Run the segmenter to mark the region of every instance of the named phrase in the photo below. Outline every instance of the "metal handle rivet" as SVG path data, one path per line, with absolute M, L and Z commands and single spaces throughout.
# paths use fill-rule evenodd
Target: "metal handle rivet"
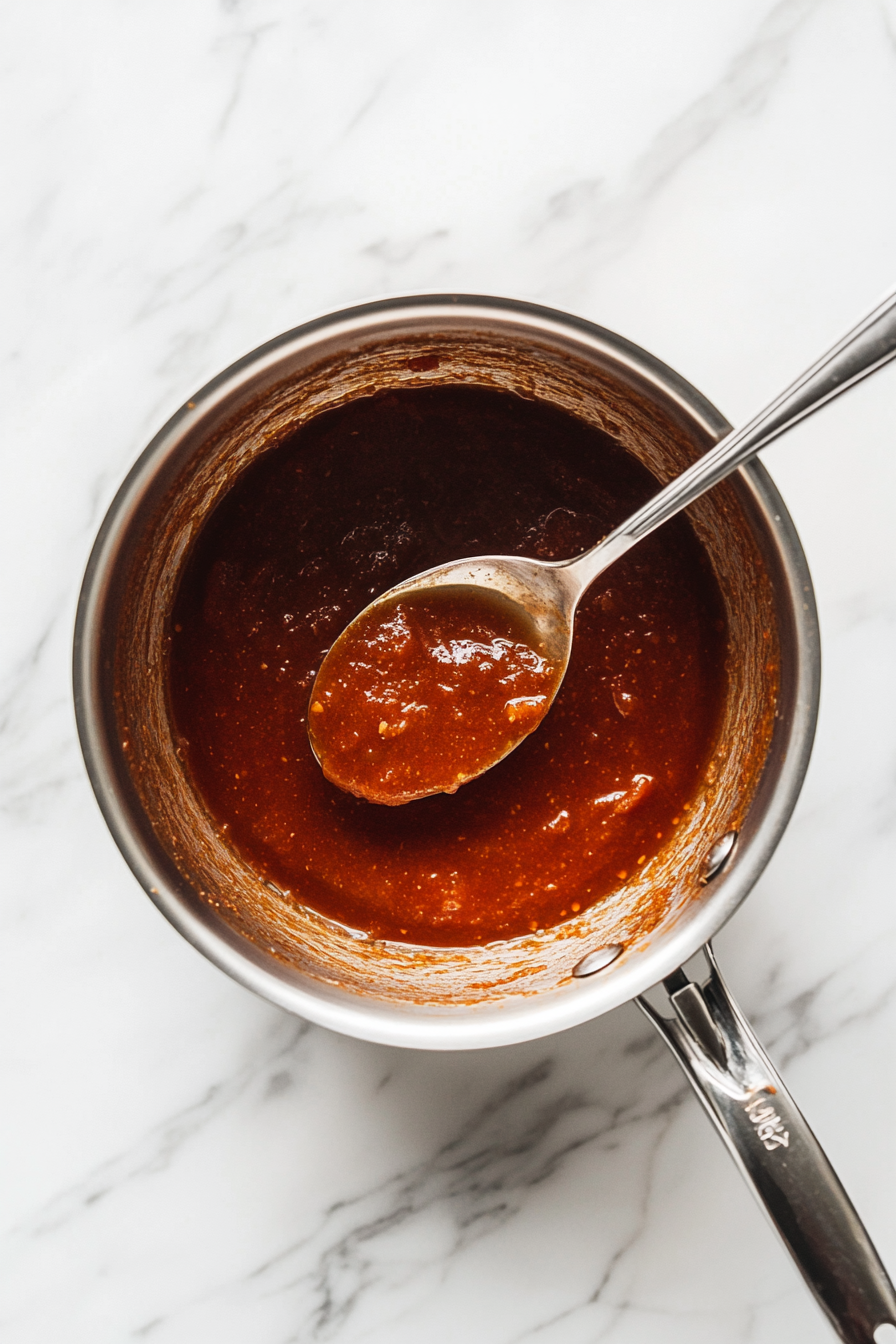
M 709 853 L 702 878 L 704 884 L 709 882 L 721 872 L 732 855 L 738 834 L 737 830 L 731 830 L 716 841 Z
M 588 977 L 608 967 L 620 956 L 624 949 L 623 945 L 614 943 L 590 952 L 580 960 L 572 970 L 572 975 L 578 978 Z

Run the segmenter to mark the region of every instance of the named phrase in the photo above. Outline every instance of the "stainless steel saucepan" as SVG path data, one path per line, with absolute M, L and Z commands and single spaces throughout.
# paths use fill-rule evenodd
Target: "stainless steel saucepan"
M 308 1020 L 371 1041 L 430 1050 L 500 1046 L 560 1031 L 635 998 L 667 1042 L 840 1338 L 852 1344 L 871 1344 L 880 1326 L 896 1327 L 896 1293 L 858 1217 L 805 1120 L 724 985 L 709 943 L 747 895 L 768 862 L 793 810 L 809 760 L 818 704 L 820 665 L 816 611 L 805 556 L 784 505 L 763 466 L 752 462 L 691 507 L 688 514 L 713 566 L 725 601 L 730 637 L 728 698 L 715 754 L 679 833 L 642 871 L 605 902 L 559 927 L 488 947 L 425 949 L 362 938 L 267 884 L 223 840 L 182 766 L 169 712 L 165 672 L 167 625 L 183 564 L 200 525 L 246 465 L 320 410 L 377 389 L 461 380 L 508 389 L 564 407 L 608 432 L 665 482 L 709 448 L 729 428 L 718 412 L 674 372 L 623 339 L 584 321 L 533 305 L 499 299 L 448 295 L 385 300 L 313 321 L 262 347 L 220 375 L 177 412 L 142 454 L 114 500 L 92 551 L 79 605 L 74 654 L 75 701 L 84 758 L 104 817 L 134 874 L 163 913 L 204 954 L 247 987 Z M 693 979 L 681 968 L 703 949 L 707 970 Z M 642 996 L 662 985 L 659 1009 Z

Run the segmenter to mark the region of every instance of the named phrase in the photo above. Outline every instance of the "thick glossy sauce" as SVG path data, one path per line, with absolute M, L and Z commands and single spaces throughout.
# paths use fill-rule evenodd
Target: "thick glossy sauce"
M 311 744 L 327 778 L 346 790 L 376 803 L 398 805 L 439 792 L 452 793 L 504 757 L 539 724 L 550 706 L 561 672 L 523 609 L 506 598 L 482 588 L 454 585 L 393 598 L 363 614 L 337 641 L 325 659 L 312 690 L 308 722 Z
M 432 945 L 465 945 L 508 938 L 570 918 L 632 877 L 669 839 L 694 793 L 713 744 L 724 692 L 725 630 L 717 584 L 686 520 L 677 518 L 623 559 L 586 596 L 577 615 L 572 661 L 544 725 L 492 770 L 457 791 L 385 808 L 347 794 L 325 778 L 308 744 L 307 712 L 312 684 L 329 645 L 374 596 L 425 568 L 465 556 L 510 552 L 548 559 L 568 558 L 591 546 L 657 489 L 651 475 L 605 435 L 554 408 L 488 389 L 460 386 L 411 389 L 364 398 L 316 418 L 244 472 L 203 530 L 187 564 L 173 613 L 170 670 L 171 707 L 192 777 L 224 834 L 255 868 L 293 898 L 370 935 Z

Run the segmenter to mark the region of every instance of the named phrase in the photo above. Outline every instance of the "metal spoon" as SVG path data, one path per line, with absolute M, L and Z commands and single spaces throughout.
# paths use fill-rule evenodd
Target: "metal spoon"
M 447 586 L 473 587 L 500 593 L 524 609 L 552 661 L 561 669 L 541 713 L 528 730 L 536 729 L 553 701 L 569 662 L 577 604 L 590 585 L 634 545 L 693 502 L 780 435 L 896 356 L 896 294 L 894 290 L 796 381 L 742 427 L 731 432 L 593 548 L 570 561 L 548 562 L 514 556 L 489 555 L 444 564 L 415 576 L 384 593 L 365 608 L 340 637 L 366 623 L 382 604 L 392 603 L 397 596 Z M 467 782 L 501 760 L 512 747 L 506 748 L 462 781 Z

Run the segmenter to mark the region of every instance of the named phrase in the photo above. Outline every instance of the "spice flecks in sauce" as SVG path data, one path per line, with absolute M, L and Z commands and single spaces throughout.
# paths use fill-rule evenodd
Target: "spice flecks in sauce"
M 172 618 L 169 681 L 173 717 L 190 772 L 212 815 L 247 861 L 281 890 L 347 925 L 402 942 L 460 946 L 509 938 L 554 924 L 601 899 L 649 865 L 695 793 L 712 752 L 725 686 L 725 629 L 721 599 L 707 560 L 685 519 L 675 519 L 622 560 L 587 594 L 578 611 L 571 663 L 548 720 L 504 761 L 453 795 L 440 794 L 397 807 L 378 807 L 345 793 L 324 778 L 309 745 L 306 719 L 313 680 L 331 643 L 373 597 L 424 569 L 465 556 L 500 553 L 563 559 L 587 549 L 656 491 L 656 480 L 617 443 L 559 409 L 486 388 L 437 386 L 364 397 L 314 419 L 243 472 L 204 528 L 186 565 Z

